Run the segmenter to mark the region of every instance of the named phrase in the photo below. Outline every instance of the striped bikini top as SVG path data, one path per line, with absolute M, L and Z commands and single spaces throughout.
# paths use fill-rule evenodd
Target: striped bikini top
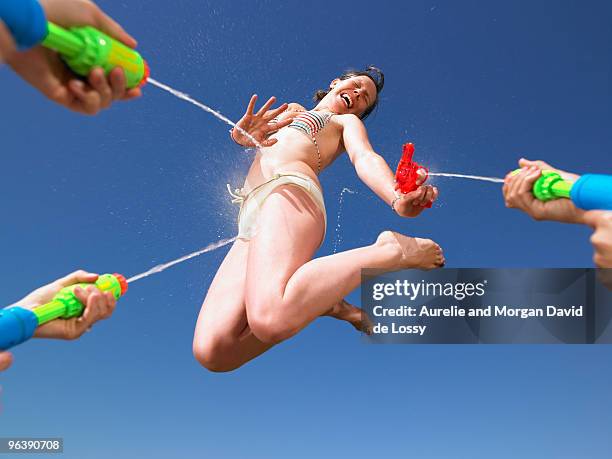
M 318 157 L 318 169 L 317 173 L 321 173 L 321 154 L 315 136 L 319 132 L 325 127 L 334 114 L 330 112 L 314 111 L 305 111 L 296 116 L 292 122 L 287 127 L 299 130 L 311 138 L 314 144 L 315 145 Z
M 331 112 L 311 111 L 305 111 L 296 116 L 292 122 L 292 123 L 287 126 L 293 128 L 300 130 L 313 139 L 317 133 L 325 127 L 333 115 Z

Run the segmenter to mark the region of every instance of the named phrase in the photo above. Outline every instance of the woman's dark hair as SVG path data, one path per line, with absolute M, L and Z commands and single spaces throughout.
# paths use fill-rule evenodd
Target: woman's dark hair
M 376 89 L 376 97 L 374 101 L 359 117 L 362 120 L 368 117 L 373 110 L 378 106 L 378 96 L 384 86 L 384 75 L 382 71 L 376 67 L 372 66 L 368 66 L 364 71 L 348 70 L 339 77 L 340 80 L 344 80 L 358 76 L 365 76 L 371 79 L 375 85 Z M 330 90 L 317 90 L 315 93 L 313 98 L 315 102 L 319 102 L 328 94 Z

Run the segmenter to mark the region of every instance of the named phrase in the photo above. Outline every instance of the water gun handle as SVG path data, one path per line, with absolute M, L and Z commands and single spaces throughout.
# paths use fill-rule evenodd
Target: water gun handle
M 612 210 L 612 175 L 592 174 L 585 174 L 580 177 L 573 185 L 570 193 L 570 197 L 576 206 L 585 210 Z
M 66 287 L 60 290 L 50 302 L 30 310 L 17 306 L 0 310 L 0 351 L 9 349 L 30 339 L 34 334 L 37 327 L 56 319 L 67 319 L 80 316 L 84 310 L 84 306 L 75 296 L 74 289 L 78 287 L 85 288 L 93 285 L 103 292 L 111 291 L 117 300 L 127 292 L 128 285 L 125 277 L 119 274 L 105 274 L 100 276 L 95 283 L 81 283 Z
M 81 76 L 87 76 L 94 67 L 101 67 L 107 74 L 116 67 L 120 67 L 124 70 L 127 88 L 141 87 L 146 84 L 149 74 L 149 68 L 146 62 L 139 53 L 100 31 L 90 26 L 72 28 L 68 30 L 49 22 L 47 26 L 47 37 L 42 41 L 43 46 L 58 52 L 72 71 Z
M 414 191 L 423 183 L 428 179 L 428 169 L 414 161 L 413 162 L 413 157 L 415 149 L 413 143 L 407 143 L 403 145 L 402 156 L 397 166 L 395 178 L 396 184 L 395 189 L 405 194 Z M 423 207 L 432 208 L 432 203 L 428 203 Z
M 12 307 L 0 310 L 0 351 L 7 350 L 30 339 L 38 326 L 38 321 L 36 316 L 32 310 L 19 307 Z

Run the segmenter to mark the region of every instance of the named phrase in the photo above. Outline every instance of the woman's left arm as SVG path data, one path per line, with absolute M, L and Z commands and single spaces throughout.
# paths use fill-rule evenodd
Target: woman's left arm
M 344 115 L 342 119 L 342 139 L 346 150 L 359 178 L 385 202 L 393 208 L 402 217 L 414 217 L 420 214 L 425 208 L 429 204 L 437 198 L 438 190 L 428 185 L 420 186 L 415 191 L 405 194 L 397 192 L 395 188 L 395 177 L 384 158 L 374 151 L 369 141 L 366 129 L 361 120 L 353 115 Z

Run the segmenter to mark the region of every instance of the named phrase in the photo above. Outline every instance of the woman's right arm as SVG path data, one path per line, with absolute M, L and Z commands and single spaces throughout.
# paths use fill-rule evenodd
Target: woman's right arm
M 342 141 L 360 179 L 384 201 L 394 209 L 402 217 L 414 217 L 420 214 L 426 206 L 437 198 L 438 192 L 435 187 L 427 186 L 421 186 L 413 192 L 405 194 L 398 193 L 395 188 L 395 177 L 384 158 L 374 151 L 369 141 L 366 129 L 361 120 L 353 115 L 342 115 Z

